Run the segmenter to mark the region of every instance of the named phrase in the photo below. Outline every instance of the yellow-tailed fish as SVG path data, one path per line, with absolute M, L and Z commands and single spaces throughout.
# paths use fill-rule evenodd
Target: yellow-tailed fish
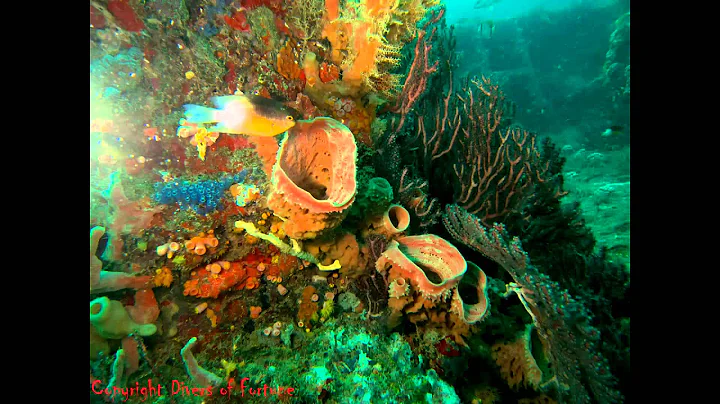
M 190 104 L 184 105 L 185 111 L 185 118 L 188 123 L 204 124 L 215 123 L 215 125 L 207 129 L 208 132 L 219 132 L 231 134 L 239 134 L 253 136 L 272 137 L 283 133 L 294 126 L 297 112 L 285 106 L 278 101 L 255 95 L 236 95 L 213 97 L 212 102 L 216 105 L 217 109 L 203 106 Z

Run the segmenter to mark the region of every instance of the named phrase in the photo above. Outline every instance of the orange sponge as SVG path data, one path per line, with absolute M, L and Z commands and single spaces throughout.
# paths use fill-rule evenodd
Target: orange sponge
M 284 219 L 283 230 L 286 235 L 296 239 L 312 239 L 322 232 L 336 227 L 343 220 L 355 198 L 356 188 L 356 168 L 357 148 L 353 134 L 346 126 L 331 118 L 316 118 L 309 121 L 299 121 L 289 132 L 278 153 L 278 158 L 273 168 L 271 190 L 268 196 L 267 206 L 273 210 L 276 215 Z

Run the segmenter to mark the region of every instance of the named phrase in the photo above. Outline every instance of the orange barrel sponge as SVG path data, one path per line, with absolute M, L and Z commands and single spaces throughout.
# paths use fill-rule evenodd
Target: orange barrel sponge
M 452 289 L 456 287 L 467 270 L 467 262 L 455 246 L 438 236 L 429 234 L 425 235 L 402 237 L 391 241 L 385 251 L 376 262 L 376 269 L 382 273 L 389 271 L 390 279 L 403 278 L 408 279 L 413 289 L 424 297 L 435 300 L 449 297 Z
M 486 275 L 483 270 L 472 262 L 467 262 L 468 266 L 467 271 L 461 282 L 454 291 L 451 306 L 451 310 L 455 313 L 467 324 L 473 324 L 482 320 L 488 314 L 490 303 L 487 294 L 487 280 Z M 462 293 L 467 298 L 472 300 L 467 302 L 462 299 L 460 288 L 466 289 L 469 293 Z
M 288 131 L 288 135 L 280 147 L 272 173 L 272 182 L 267 204 L 283 221 L 283 232 L 293 239 L 311 239 L 317 237 L 321 232 L 337 227 L 347 214 L 356 194 L 356 168 L 357 148 L 353 134 L 345 125 L 331 118 L 322 117 L 307 121 L 298 121 L 296 125 Z

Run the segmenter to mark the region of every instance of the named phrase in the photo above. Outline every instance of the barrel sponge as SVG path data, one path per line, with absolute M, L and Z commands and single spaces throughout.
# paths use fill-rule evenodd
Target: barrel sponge
M 356 171 L 357 148 L 353 134 L 345 125 L 331 118 L 320 117 L 309 121 L 299 121 L 288 133 L 287 137 L 280 146 L 271 177 L 272 182 L 267 204 L 276 214 L 284 220 L 283 227 L 285 234 L 295 239 L 312 239 L 322 232 L 337 227 L 347 214 L 350 207 L 354 201 L 356 192 Z
M 457 314 L 461 320 L 468 324 L 474 324 L 483 320 L 489 312 L 489 307 L 490 303 L 487 294 L 487 277 L 483 270 L 475 264 L 467 261 L 467 270 L 460 283 L 454 291 L 451 306 L 451 311 Z M 462 297 L 465 296 L 465 301 Z
M 382 273 L 390 270 L 401 277 L 409 280 L 413 289 L 423 296 L 432 300 L 448 298 L 467 270 L 467 262 L 455 246 L 438 236 L 427 233 L 427 235 L 401 237 L 391 241 L 387 248 L 376 262 L 376 269 Z
M 133 321 L 123 306 L 119 301 L 111 300 L 106 297 L 100 297 L 90 301 L 90 322 L 95 328 L 101 337 L 111 339 L 120 339 L 136 332 L 139 336 L 151 336 L 157 331 L 157 327 L 153 324 L 139 324 Z

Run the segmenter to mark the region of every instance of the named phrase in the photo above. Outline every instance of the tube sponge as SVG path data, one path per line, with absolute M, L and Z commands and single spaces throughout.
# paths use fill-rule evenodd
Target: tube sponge
M 157 327 L 153 324 L 139 324 L 133 321 L 123 306 L 119 301 L 111 300 L 106 297 L 99 297 L 90 302 L 90 322 L 96 329 L 101 337 L 111 339 L 120 339 L 136 332 L 139 336 L 151 336 L 157 331 Z
M 410 224 L 410 213 L 401 205 L 394 204 L 389 206 L 389 207 L 382 216 L 373 218 L 365 227 L 362 234 L 364 238 L 371 234 L 381 234 L 388 238 L 391 238 L 396 236 L 407 230 Z
M 223 383 L 223 379 L 209 371 L 201 367 L 198 363 L 192 352 L 192 349 L 197 342 L 197 338 L 193 336 L 181 350 L 181 355 L 185 364 L 186 370 L 194 382 L 203 387 L 214 386 L 218 386 Z

